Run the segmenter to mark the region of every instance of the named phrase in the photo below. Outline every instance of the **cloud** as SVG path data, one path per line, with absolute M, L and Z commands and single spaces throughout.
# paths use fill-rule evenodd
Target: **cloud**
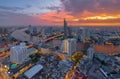
M 106 25 L 109 24 L 107 25 L 112 24 L 110 25 L 119 24 L 120 26 L 120 7 L 119 3 L 120 5 L 120 0 L 61 0 L 63 7 L 64 7 L 64 11 L 68 13 L 67 14 L 71 15 L 72 16 L 73 16 L 72 20 L 69 22 L 74 25 L 75 24 L 86 24 L 87 22 L 88 26 L 90 24 L 97 24 L 97 23 L 101 25 L 106 24 Z
M 65 7 L 59 6 L 48 6 L 44 7 L 39 7 L 40 10 L 48 10 L 50 12 L 58 12 L 58 13 L 64 10 L 62 9 Z
M 3 10 L 7 10 L 8 12 L 8 10 L 12 11 L 23 10 L 25 8 L 17 7 L 10 7 L 4 6 L 0 6 L 0 9 Z
M 115 14 L 120 13 L 120 9 L 119 11 L 120 7 L 120 0 L 91 0 L 93 1 L 89 0 L 61 0 L 61 3 L 62 1 L 64 8 L 65 6 L 65 11 L 71 12 L 72 13 L 76 15 L 76 14 L 83 13 L 85 10 L 90 12 L 97 13 L 106 13 Z
M 75 17 L 71 15 L 70 15 L 65 12 L 58 12 L 60 13 L 56 12 L 48 12 L 50 13 L 46 13 L 37 15 L 35 16 L 42 20 L 53 22 L 63 22 L 63 19 L 66 18 L 70 21 L 71 20 Z
M 27 8 L 31 8 L 33 6 L 31 5 L 26 5 Z
M 14 13 L 10 12 L 6 12 L 0 11 L 0 18 L 1 22 L 0 20 L 0 25 L 27 25 L 32 24 L 33 25 L 37 25 L 41 24 L 42 21 L 38 20 L 36 17 L 27 15 L 28 14 Z M 3 16 L 3 17 L 2 18 L 2 16 Z
M 68 13 L 66 12 L 58 12 L 60 13 L 56 12 L 52 12 L 41 14 L 34 15 L 30 15 L 18 13 L 6 12 L 0 11 L 0 25 L 31 25 L 29 24 L 34 25 L 44 25 L 42 26 L 47 25 L 49 26 L 50 24 L 51 26 L 54 25 L 59 25 L 63 26 L 63 18 L 66 18 L 67 19 L 68 25 L 75 25 L 73 26 L 78 25 L 90 25 L 88 24 L 93 25 L 101 25 L 105 24 L 103 25 L 109 25 L 107 24 L 112 25 L 119 24 L 120 26 L 120 18 L 109 18 L 108 16 L 108 19 L 102 20 L 104 19 L 90 19 L 93 17 L 87 17 L 89 19 L 85 20 L 84 19 L 85 17 L 76 17 L 72 15 L 68 15 Z M 107 18 L 107 16 L 105 17 Z M 115 17 L 114 15 L 113 17 Z
M 48 9 L 54 11 L 61 12 L 63 9 L 63 7 L 59 6 L 48 6 L 50 7 L 45 7 L 45 9 Z
M 15 13 L 14 11 L 19 10 L 21 10 L 24 8 L 16 7 L 10 7 L 0 6 L 0 24 L 5 25 L 5 24 L 10 25 L 30 25 L 28 24 L 37 25 L 63 25 L 63 18 L 66 18 L 68 22 L 68 25 L 87 25 L 91 24 L 100 25 L 112 25 L 117 24 L 115 25 L 120 25 L 120 4 L 120 0 L 61 0 L 62 4 L 59 5 L 61 6 L 53 5 L 52 6 L 34 7 L 36 8 L 35 10 L 33 5 L 27 5 L 25 8 L 25 12 L 27 12 L 26 14 L 22 14 L 22 12 L 20 11 L 19 13 L 19 11 Z M 30 11 L 32 14 L 32 12 L 35 14 L 31 15 L 30 16 Z M 41 13 L 37 11 L 45 12 L 43 13 Z M 4 10 L 8 10 L 4 12 L 3 12 Z M 30 8 L 31 9 L 26 9 L 26 8 Z M 33 12 L 37 12 L 36 14 Z

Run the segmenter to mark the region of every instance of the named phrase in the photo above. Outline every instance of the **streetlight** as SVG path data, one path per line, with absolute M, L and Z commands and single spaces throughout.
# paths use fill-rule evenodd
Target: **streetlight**
M 8 74 L 10 74 L 10 71 L 8 71 Z

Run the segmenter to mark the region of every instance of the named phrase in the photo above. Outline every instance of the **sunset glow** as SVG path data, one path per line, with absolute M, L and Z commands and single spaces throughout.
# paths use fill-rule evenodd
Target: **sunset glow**
M 68 25 L 72 26 L 76 25 L 83 26 L 81 25 L 87 26 L 85 25 L 91 26 L 92 23 L 94 25 L 105 26 L 103 25 L 108 26 L 119 26 L 120 24 L 120 5 L 120 0 L 94 0 L 90 1 L 84 0 L 45 0 L 36 0 L 38 1 L 30 0 L 31 1 L 25 0 L 18 0 L 20 1 L 13 0 L 13 2 L 12 2 L 8 0 L 4 1 L 5 0 L 1 0 L 0 3 L 0 20 L 1 20 L 0 24 L 3 25 L 30 25 L 28 24 L 35 25 L 55 25 L 59 26 L 63 25 L 62 22 L 63 22 L 63 18 L 66 18 L 69 23 Z M 24 1 L 24 5 L 23 3 L 22 1 Z M 4 3 L 7 2 L 9 3 Z M 12 21 L 11 19 L 12 17 Z
M 120 15 L 116 16 L 99 16 L 87 17 L 83 19 L 86 20 L 92 20 L 97 19 L 95 20 L 99 19 L 97 20 L 102 20 L 115 19 L 119 19 L 120 17 Z

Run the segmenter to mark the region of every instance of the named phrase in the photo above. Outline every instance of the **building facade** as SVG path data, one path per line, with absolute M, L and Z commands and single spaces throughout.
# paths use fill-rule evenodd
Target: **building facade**
M 89 60 L 93 60 L 93 56 L 95 52 L 94 49 L 95 48 L 91 45 L 88 49 L 87 52 L 87 56 Z
M 76 53 L 76 39 L 65 39 L 64 41 L 63 39 L 62 47 L 61 48 L 64 54 L 65 53 L 69 55 L 67 56 L 71 56 L 75 51 Z
M 25 60 L 27 57 L 27 49 L 24 43 L 21 43 L 21 44 L 17 46 L 11 47 L 10 52 L 10 61 L 13 63 L 22 64 Z
M 82 31 L 81 41 L 83 41 L 90 38 L 90 34 L 89 29 L 81 29 Z

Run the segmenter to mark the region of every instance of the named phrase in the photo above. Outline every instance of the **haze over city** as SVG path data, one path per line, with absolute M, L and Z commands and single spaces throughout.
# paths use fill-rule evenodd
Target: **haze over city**
M 30 25 L 34 25 L 49 26 L 53 26 L 51 25 L 57 26 L 61 26 L 63 21 L 63 18 L 66 18 L 69 23 L 69 26 L 120 26 L 120 0 L 0 0 L 0 26 L 13 26 L 25 25 L 23 26 Z

